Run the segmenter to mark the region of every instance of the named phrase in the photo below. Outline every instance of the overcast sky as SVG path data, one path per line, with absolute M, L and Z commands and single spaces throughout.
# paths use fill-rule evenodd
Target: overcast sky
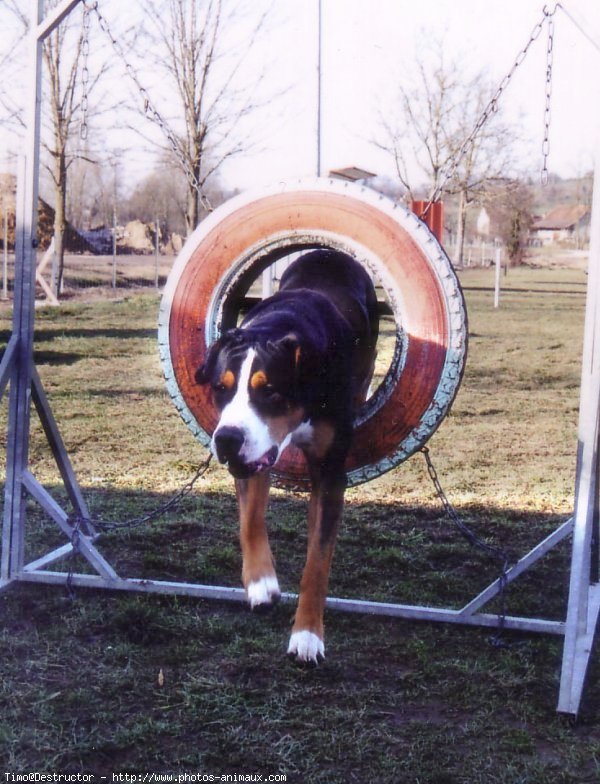
M 542 17 L 542 0 L 432 0 L 420 4 L 410 0 L 321 0 L 323 12 L 322 43 L 322 86 L 323 90 L 322 171 L 354 164 L 383 175 L 392 173 L 391 161 L 371 143 L 378 134 L 378 113 L 393 107 L 394 86 L 410 72 L 411 65 L 433 39 L 442 40 L 449 59 L 456 59 L 472 74 L 485 70 L 491 82 L 498 84 L 528 40 L 532 29 Z M 316 173 L 318 0 L 255 0 L 251 5 L 257 12 L 271 4 L 272 8 L 268 29 L 247 66 L 250 71 L 266 70 L 261 90 L 266 95 L 286 91 L 255 119 L 249 132 L 257 141 L 256 152 L 234 160 L 222 171 L 226 186 L 243 188 Z M 563 6 L 595 44 L 589 41 L 560 7 L 555 16 L 554 67 L 549 169 L 563 176 L 574 176 L 591 169 L 600 120 L 597 75 L 600 71 L 600 0 L 564 0 Z M 516 123 L 525 140 L 520 147 L 523 169 L 535 177 L 540 170 L 545 97 L 546 37 L 545 29 L 514 77 L 501 102 L 506 118 Z M 125 9 L 116 0 L 100 0 L 100 6 L 116 30 L 141 12 L 144 3 L 134 0 Z M 140 151 L 131 154 L 130 172 L 133 179 L 152 164 L 149 155 Z M 92 32 L 92 48 L 106 45 L 97 29 Z M 7 35 L 0 35 L 0 54 Z

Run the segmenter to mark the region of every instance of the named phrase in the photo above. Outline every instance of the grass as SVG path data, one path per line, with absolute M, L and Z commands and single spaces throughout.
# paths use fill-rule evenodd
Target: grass
M 507 648 L 490 646 L 489 631 L 329 612 L 327 616 L 327 661 L 317 669 L 298 668 L 283 655 L 294 609 L 283 604 L 266 617 L 255 617 L 242 606 L 180 598 L 78 591 L 73 601 L 60 589 L 22 584 L 0 593 L 0 710 L 0 759 L 6 772 L 152 772 L 285 775 L 292 782 L 415 782 L 431 784 L 491 784 L 597 782 L 600 778 L 599 688 L 594 667 L 578 723 L 555 713 L 562 651 L 559 637 L 507 634 Z M 493 270 L 468 270 L 461 274 L 469 311 L 470 352 L 464 381 L 453 409 L 428 445 L 446 490 L 458 510 L 481 537 L 520 556 L 571 514 L 585 284 L 582 271 L 522 269 L 504 277 L 501 308 L 493 310 Z M 59 309 L 40 309 L 37 320 L 36 362 L 92 513 L 119 520 L 155 507 L 183 484 L 204 456 L 168 401 L 158 361 L 155 336 L 158 299 L 147 294 L 115 302 L 71 303 Z M 440 509 L 419 454 L 386 476 L 350 491 L 332 574 L 331 595 L 458 607 L 496 577 L 496 566 L 460 538 Z M 105 536 L 99 545 L 121 575 L 239 585 L 240 562 L 234 497 L 228 473 L 213 465 L 195 493 L 162 520 L 146 527 Z M 564 618 L 570 549 L 564 543 L 509 589 L 509 613 Z M 283 589 L 296 591 L 305 549 L 305 497 L 274 491 L 268 519 Z M 59 498 L 63 496 L 55 467 L 34 416 L 31 449 L 31 470 Z M 34 557 L 65 540 L 31 501 L 29 506 L 28 557 Z M 2 338 L 8 338 L 9 320 L 5 311 Z

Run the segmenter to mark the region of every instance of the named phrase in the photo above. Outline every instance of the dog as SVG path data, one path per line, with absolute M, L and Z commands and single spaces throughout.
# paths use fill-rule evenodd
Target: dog
M 374 368 L 378 330 L 377 299 L 371 277 L 354 258 L 337 250 L 322 249 L 307 252 L 289 266 L 281 278 L 278 292 L 254 306 L 238 327 L 227 331 L 209 347 L 204 363 L 195 374 L 198 384 L 211 384 L 213 399 L 220 416 L 212 438 L 211 450 L 234 477 L 240 518 L 240 537 L 243 560 L 242 580 L 251 609 L 268 609 L 280 599 L 280 590 L 265 523 L 270 471 L 291 442 L 304 451 L 311 483 L 311 493 L 308 509 L 308 550 L 288 652 L 300 662 L 318 662 L 325 657 L 323 616 L 332 558 L 342 514 L 346 484 L 345 461 L 351 445 L 356 410 L 366 399 Z

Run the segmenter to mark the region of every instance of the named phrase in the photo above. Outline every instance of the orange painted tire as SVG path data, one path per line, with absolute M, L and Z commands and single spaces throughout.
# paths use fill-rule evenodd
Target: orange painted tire
M 460 385 L 466 355 L 467 337 L 466 314 L 461 290 L 448 257 L 425 225 L 410 211 L 367 188 L 334 180 L 315 179 L 236 196 L 213 212 L 189 238 L 176 261 L 166 284 L 159 315 L 159 345 L 169 393 L 187 425 L 203 445 L 207 446 L 219 419 L 208 387 L 198 385 L 194 378 L 209 346 L 222 331 L 235 325 L 240 301 L 257 275 L 274 261 L 293 252 L 314 247 L 326 247 L 349 253 L 373 273 L 385 290 L 396 322 L 396 351 L 384 381 L 358 413 L 353 444 L 346 466 L 349 485 L 363 483 L 394 467 L 422 447 L 443 420 Z M 299 450 L 289 446 L 273 472 L 280 484 L 297 487 L 308 483 L 303 456 Z

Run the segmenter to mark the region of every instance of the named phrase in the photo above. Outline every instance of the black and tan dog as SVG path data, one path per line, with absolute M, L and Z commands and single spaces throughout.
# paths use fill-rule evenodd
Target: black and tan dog
M 346 481 L 345 460 L 351 443 L 356 407 L 364 401 L 373 372 L 378 326 L 376 293 L 368 274 L 353 258 L 338 251 L 316 249 L 299 258 L 284 273 L 278 293 L 255 306 L 238 328 L 228 331 L 209 348 L 206 361 L 197 374 L 198 383 L 210 383 L 220 418 L 212 439 L 213 451 L 235 478 L 240 517 L 243 564 L 242 578 L 251 608 L 267 607 L 279 600 L 280 591 L 266 529 L 265 517 L 269 488 L 269 472 L 290 442 L 298 446 L 305 454 L 312 487 L 308 513 L 309 538 L 307 559 L 301 582 L 299 602 L 288 650 L 301 661 L 315 661 L 324 656 L 323 614 L 335 541 L 341 518 Z

